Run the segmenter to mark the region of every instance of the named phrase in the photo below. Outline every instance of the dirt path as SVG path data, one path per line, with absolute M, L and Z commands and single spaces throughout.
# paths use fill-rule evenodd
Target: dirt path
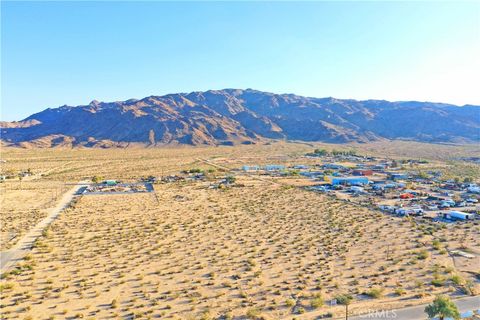
M 44 219 L 35 226 L 9 250 L 0 253 L 0 275 L 8 271 L 31 250 L 35 242 L 42 234 L 43 230 L 49 226 L 71 202 L 80 188 L 86 186 L 85 182 L 79 182 L 79 184 L 74 186 L 74 187 L 65 193 L 58 203 Z

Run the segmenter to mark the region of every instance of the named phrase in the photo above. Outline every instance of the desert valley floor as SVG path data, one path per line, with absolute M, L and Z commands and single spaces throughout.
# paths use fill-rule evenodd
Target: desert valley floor
M 31 252 L 12 270 L 1 276 L 1 319 L 62 319 L 66 318 L 109 319 L 155 318 L 172 319 L 315 319 L 328 316 L 343 317 L 346 307 L 331 302 L 346 294 L 354 297 L 349 310 L 354 314 L 377 308 L 388 309 L 429 302 L 439 293 L 460 297 L 465 283 L 472 283 L 472 290 L 479 290 L 480 258 L 480 226 L 478 222 L 444 225 L 416 221 L 385 214 L 379 211 L 300 188 L 302 182 L 295 178 L 276 178 L 253 175 L 238 175 L 235 186 L 228 188 L 209 188 L 211 181 L 247 163 L 295 162 L 314 147 L 306 144 L 279 143 L 263 146 L 144 149 L 3 149 L 2 154 L 2 171 L 29 170 L 33 173 L 22 180 L 6 181 L 1 184 L 1 251 L 10 250 L 25 233 L 43 219 L 66 191 L 94 176 L 125 181 L 138 181 L 140 177 L 173 175 L 183 170 L 198 168 L 209 172 L 208 180 L 153 184 L 153 192 L 78 196 L 39 238 Z M 420 157 L 443 163 L 446 156 L 479 155 L 479 147 L 440 146 L 400 142 L 353 146 L 361 153 L 395 157 Z M 454 257 L 446 251 L 461 249 L 476 254 L 474 259 Z

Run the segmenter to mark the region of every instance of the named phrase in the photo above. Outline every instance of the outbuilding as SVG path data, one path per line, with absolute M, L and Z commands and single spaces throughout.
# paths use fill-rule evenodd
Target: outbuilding
M 119 183 L 115 180 L 106 180 L 102 182 L 104 183 L 103 184 L 107 185 L 108 186 L 114 186 L 118 184 Z
M 447 213 L 443 213 L 443 216 L 448 219 L 453 220 L 473 220 L 475 217 L 475 215 L 471 213 L 469 213 L 458 211 L 448 211 Z

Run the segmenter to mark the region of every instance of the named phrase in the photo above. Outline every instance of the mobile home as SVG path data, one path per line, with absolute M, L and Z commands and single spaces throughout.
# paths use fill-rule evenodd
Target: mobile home
M 458 211 L 448 211 L 447 213 L 443 213 L 443 216 L 448 219 L 453 220 L 473 220 L 475 217 L 475 215 L 471 213 L 469 213 Z

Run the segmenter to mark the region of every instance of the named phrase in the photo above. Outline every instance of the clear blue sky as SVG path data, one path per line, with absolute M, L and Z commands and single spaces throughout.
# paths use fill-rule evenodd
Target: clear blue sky
M 155 2 L 136 3 L 124 2 L 2 2 L 1 40 L 2 120 L 20 120 L 47 107 L 86 104 L 92 100 L 111 101 L 177 92 L 227 88 L 252 88 L 279 93 L 292 93 L 319 97 L 330 96 L 341 98 L 436 101 L 460 104 L 480 104 L 480 3 L 413 2 L 342 2 L 299 3 L 247 2 L 240 3 L 214 2 L 191 2 L 177 3 Z

